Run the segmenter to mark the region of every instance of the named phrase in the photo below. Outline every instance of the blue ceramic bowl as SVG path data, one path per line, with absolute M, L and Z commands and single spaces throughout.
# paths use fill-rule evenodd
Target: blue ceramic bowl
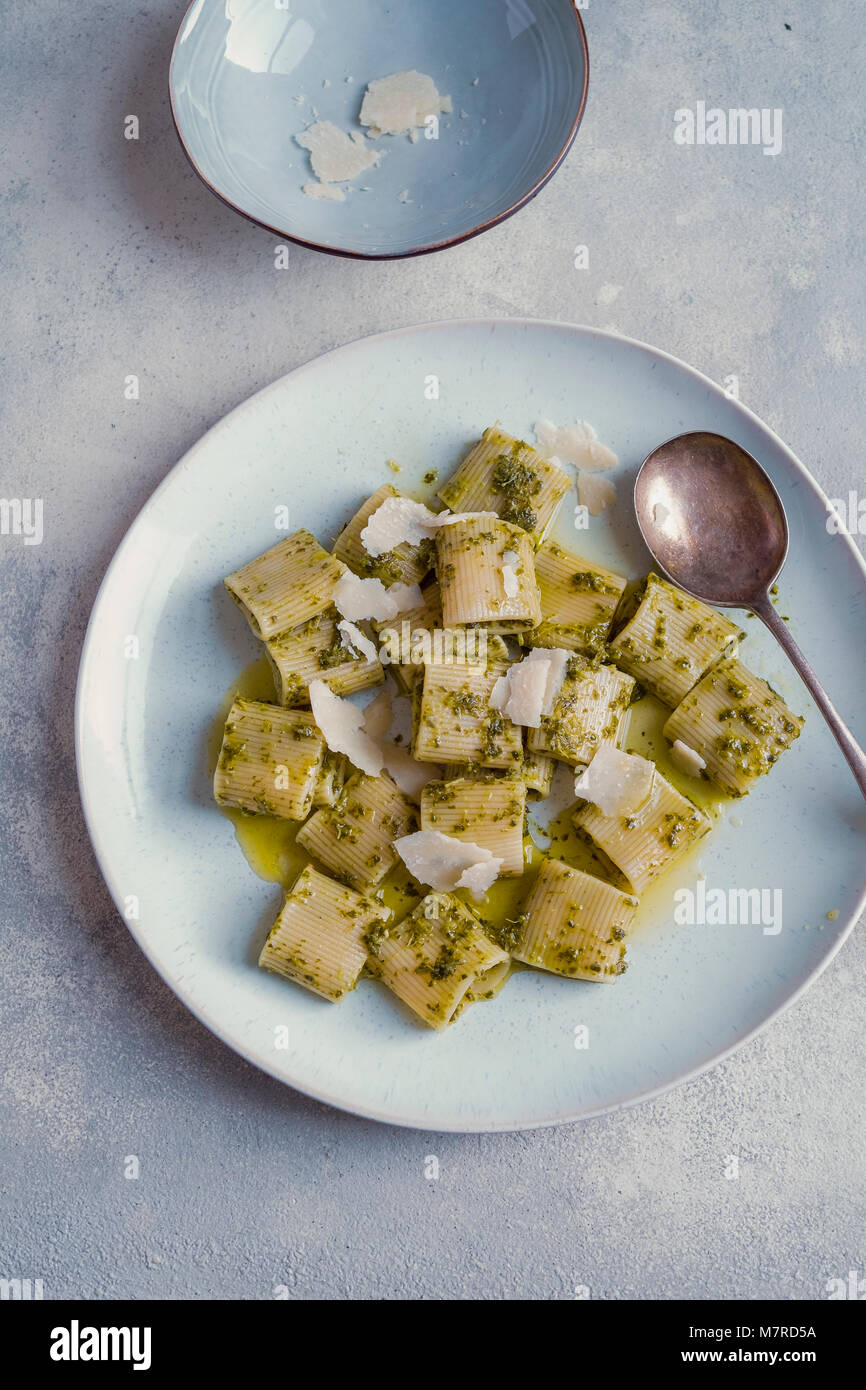
M 530 200 L 556 171 L 575 136 L 584 109 L 588 80 L 588 54 L 583 24 L 574 0 L 194 0 L 180 27 L 171 62 L 170 87 L 173 115 L 186 153 L 199 176 L 228 205 L 282 237 L 334 254 L 376 259 L 409 256 L 437 250 L 473 236 L 509 216 Z M 412 68 L 431 75 L 441 93 L 451 96 L 454 111 L 440 118 L 438 138 L 383 137 L 374 146 L 388 151 L 380 165 L 353 181 L 344 203 L 308 198 L 301 187 L 313 180 L 308 155 L 292 138 L 318 118 L 355 131 L 365 85 L 372 79 Z

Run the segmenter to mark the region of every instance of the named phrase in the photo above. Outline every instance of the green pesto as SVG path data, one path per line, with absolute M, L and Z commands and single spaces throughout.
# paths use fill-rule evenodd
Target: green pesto
M 530 532 L 536 527 L 538 519 L 530 501 L 542 491 L 542 481 L 534 469 L 520 462 L 514 456 L 504 455 L 497 460 L 491 475 L 491 487 L 494 493 L 499 494 L 503 499 L 500 515 L 503 520 L 510 522 Z

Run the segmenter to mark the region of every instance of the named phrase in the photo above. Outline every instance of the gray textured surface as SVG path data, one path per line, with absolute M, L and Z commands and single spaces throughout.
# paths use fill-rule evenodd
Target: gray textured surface
M 609 326 L 671 350 L 719 380 L 736 373 L 743 399 L 782 434 L 832 496 L 862 485 L 864 302 L 861 177 L 863 29 L 856 1 L 713 4 L 684 0 L 625 5 L 593 0 L 586 14 L 593 70 L 588 111 L 575 148 L 557 178 L 526 211 L 484 237 L 438 257 L 388 265 L 352 264 L 293 249 L 289 271 L 274 270 L 274 239 L 225 210 L 191 175 L 172 133 L 165 90 L 168 55 L 182 6 L 167 0 L 138 5 L 4 2 L 1 294 L 6 319 L 0 433 L 4 495 L 44 497 L 47 535 L 40 547 L 1 537 L 3 1025 L 0 1275 L 43 1278 L 46 1296 L 269 1297 L 280 1283 L 295 1297 L 571 1297 L 581 1283 L 596 1297 L 825 1298 L 825 1280 L 866 1268 L 863 1240 L 863 937 L 856 934 L 807 997 L 726 1065 L 653 1104 L 574 1128 L 505 1137 L 430 1136 L 375 1126 L 313 1104 L 252 1070 L 190 1017 L 142 958 L 108 899 L 81 823 L 74 772 L 71 708 L 81 639 L 98 583 L 117 542 L 154 485 L 212 422 L 258 387 L 328 347 L 370 332 L 432 317 L 524 314 Z M 752 148 L 678 149 L 672 141 L 673 110 L 702 98 L 711 104 L 784 108 L 785 149 L 775 160 Z M 126 374 L 141 376 L 141 402 L 123 400 Z M 140 142 L 122 139 L 125 114 L 140 116 Z M 575 244 L 590 246 L 590 270 L 572 269 Z M 140 1157 L 140 1180 L 124 1180 L 126 1154 Z M 424 1157 L 439 1157 L 440 1181 L 425 1181 Z M 722 1176 L 727 1154 L 740 1155 L 739 1180 Z

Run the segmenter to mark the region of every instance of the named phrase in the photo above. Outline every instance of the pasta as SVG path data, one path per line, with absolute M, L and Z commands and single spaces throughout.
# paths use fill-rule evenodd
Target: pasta
M 601 850 L 624 875 L 635 893 L 641 893 L 710 830 L 711 822 L 705 814 L 671 785 L 656 768 L 649 797 L 642 807 L 628 815 L 606 816 L 594 805 L 586 802 L 573 816 L 575 828 Z
M 340 533 L 333 547 L 333 555 L 361 577 L 378 578 L 387 587 L 395 583 L 418 584 L 430 570 L 433 551 L 432 541 L 422 542 L 418 547 L 403 543 L 388 552 L 374 557 L 365 550 L 360 534 L 373 514 L 387 498 L 401 495 L 392 485 L 383 485 L 368 498 Z
M 299 530 L 281 541 L 265 553 L 227 577 L 224 582 L 226 588 L 247 618 L 256 636 L 265 640 L 303 623 L 330 606 L 336 586 L 344 570 L 343 565 L 324 550 L 309 531 Z
M 332 1002 L 336 1002 L 355 987 L 367 960 L 368 950 L 366 939 L 370 931 L 386 921 L 390 914 L 383 906 L 324 875 L 308 864 L 295 881 L 268 936 L 259 958 L 259 966 L 290 979 Z
M 527 730 L 527 746 L 530 751 L 543 753 L 573 765 L 588 763 L 604 743 L 619 744 L 625 729 L 624 717 L 629 707 L 635 683 L 633 679 L 612 666 L 596 664 L 576 654 L 568 661 L 565 677 L 550 714 L 542 716 L 540 727 Z
M 624 937 L 633 920 L 638 903 L 637 898 L 559 860 L 547 859 L 542 865 L 526 900 L 518 923 L 519 939 L 512 953 L 517 960 L 557 974 L 592 981 L 610 981 L 626 970 Z
M 499 667 L 479 664 L 439 665 L 431 663 L 425 666 L 423 684 L 419 683 L 416 700 L 417 716 L 412 752 L 417 761 L 443 763 L 477 763 L 487 767 L 520 767 L 523 755 L 521 730 L 503 715 L 490 706 L 490 692 L 501 671 Z
M 250 813 L 261 813 L 301 822 L 309 813 L 322 768 L 325 742 L 309 711 L 289 711 L 277 706 L 237 697 L 228 714 L 214 779 L 214 795 L 218 803 L 239 808 Z
M 518 527 L 492 517 L 480 516 L 441 526 L 436 534 L 437 568 L 444 626 L 449 627 L 484 623 L 490 633 L 509 634 L 522 632 L 537 625 L 541 615 L 539 591 L 536 583 L 532 543 L 528 535 Z
M 427 894 L 410 915 L 394 927 L 370 933 L 368 940 L 371 953 L 368 962 L 370 973 L 381 980 L 423 1021 L 436 1029 L 442 1029 L 450 1023 L 469 993 L 483 992 L 486 973 L 508 961 L 508 953 L 484 935 L 477 917 L 461 900 L 450 894 L 432 892 Z
M 735 624 L 651 572 L 620 611 L 618 631 L 609 644 L 609 655 L 620 667 L 632 675 L 652 694 L 669 706 L 676 706 L 707 669 L 726 655 L 745 634 Z
M 398 685 L 403 692 L 408 693 L 422 672 L 424 659 L 426 655 L 424 638 L 442 629 L 442 608 L 438 582 L 432 578 L 421 589 L 423 602 L 420 606 L 401 613 L 399 619 L 381 620 L 373 624 Z M 413 641 L 413 636 L 416 632 L 419 636 Z
M 481 439 L 439 491 L 439 496 L 447 507 L 460 512 L 496 512 L 502 520 L 514 524 L 530 534 L 535 542 L 540 540 L 555 516 L 564 497 L 571 487 L 571 478 L 558 465 L 549 461 L 529 445 L 516 439 L 495 426 L 485 430 Z
M 544 541 L 535 554 L 535 572 L 540 592 L 541 622 L 521 639 L 529 645 L 562 648 L 589 655 L 603 650 L 614 615 L 626 584 L 625 579 L 611 571 L 585 561 L 565 550 L 554 541 Z
M 309 531 L 299 530 L 226 578 L 224 584 L 261 641 L 269 699 L 233 698 L 214 771 L 214 795 L 264 876 L 287 882 L 298 851 L 303 863 L 258 958 L 260 965 L 335 1003 L 366 974 L 377 978 L 425 1024 L 443 1030 L 475 1001 L 493 998 L 519 964 L 577 981 L 613 981 L 626 970 L 626 941 L 644 892 L 708 834 L 711 819 L 681 789 L 681 779 L 708 778 L 724 795 L 744 796 L 800 734 L 804 721 L 735 654 L 742 634 L 735 624 L 652 573 L 637 585 L 545 537 L 571 482 L 556 462 L 493 426 L 440 490 L 444 514 L 384 484 L 366 500 L 337 537 L 330 555 Z M 661 700 L 673 781 L 663 775 L 655 759 L 623 749 L 632 707 L 646 695 L 647 720 L 632 740 L 653 739 Z M 562 431 L 556 437 L 587 439 L 609 459 L 589 427 Z M 257 671 L 242 688 L 262 694 Z
M 309 619 L 304 623 L 278 635 L 266 643 L 265 649 L 273 669 L 280 703 L 288 707 L 309 705 L 309 681 L 322 679 L 337 695 L 346 695 L 381 683 L 384 679 L 384 671 L 378 658 L 372 660 L 352 649 L 349 641 L 338 627 L 339 615 L 335 609 L 330 609 Z
M 335 875 L 360 891 L 365 891 L 377 885 L 398 862 L 391 842 L 417 828 L 417 811 L 385 772 L 375 778 L 358 773 L 349 780 L 334 807 L 317 811 L 298 831 L 297 843 Z
M 488 781 L 475 781 L 462 778 L 450 781 L 432 781 L 423 790 L 421 800 L 421 828 L 440 831 L 454 838 L 466 840 L 486 849 L 503 860 L 500 872 L 502 876 L 519 876 L 524 870 L 523 834 L 526 799 L 526 784 L 521 780 L 506 777 Z
M 699 754 L 706 764 L 705 775 L 730 795 L 744 796 L 757 779 L 766 774 L 799 735 L 803 725 L 802 718 L 793 714 L 782 699 L 767 682 L 756 676 L 738 659 L 729 659 L 714 666 L 680 703 L 666 722 L 663 732 L 669 741 L 679 740 Z

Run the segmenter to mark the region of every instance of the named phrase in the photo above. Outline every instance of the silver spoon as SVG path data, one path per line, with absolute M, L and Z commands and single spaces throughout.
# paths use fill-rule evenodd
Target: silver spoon
M 788 526 L 782 502 L 768 476 L 752 456 L 731 440 L 709 432 L 694 432 L 671 439 L 649 454 L 638 472 L 634 491 L 637 520 L 644 539 L 663 575 L 695 597 L 713 606 L 745 608 L 760 617 L 783 647 L 826 720 L 862 791 L 866 797 L 866 757 L 827 695 L 813 669 L 772 605 L 769 590 L 784 564 L 788 548 Z

